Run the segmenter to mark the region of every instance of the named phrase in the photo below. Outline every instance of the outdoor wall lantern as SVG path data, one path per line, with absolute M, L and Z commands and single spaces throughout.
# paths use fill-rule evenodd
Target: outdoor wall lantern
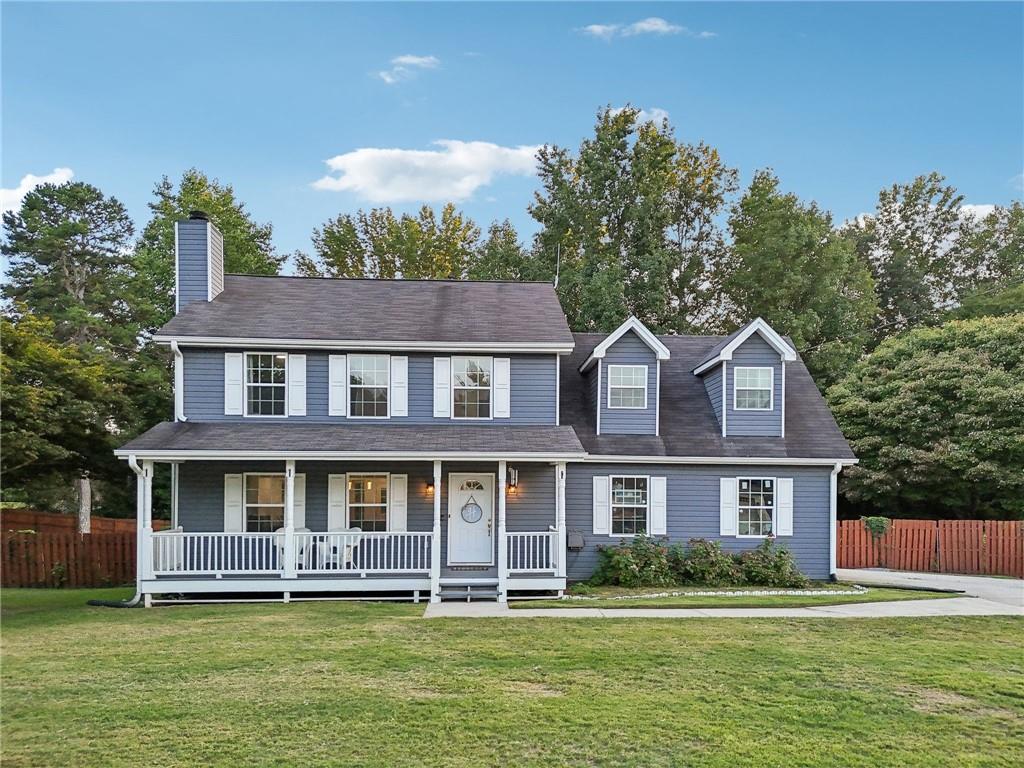
M 513 495 L 517 493 L 518 485 L 518 470 L 510 467 L 508 471 L 509 476 L 508 483 L 508 490 L 509 494 Z
M 434 483 L 433 479 L 429 479 L 426 484 L 426 493 L 431 496 L 434 492 Z

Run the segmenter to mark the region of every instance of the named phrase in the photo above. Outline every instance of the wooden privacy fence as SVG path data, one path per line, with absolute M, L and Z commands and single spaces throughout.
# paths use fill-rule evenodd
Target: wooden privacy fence
M 876 539 L 860 519 L 839 521 L 837 536 L 837 565 L 841 568 L 865 568 L 882 567 L 900 570 L 933 571 L 953 573 L 1005 575 L 1024 578 L 1024 523 L 1018 521 L 932 520 L 892 520 L 888 532 Z
M 136 538 L 135 533 L 102 533 L 88 534 L 66 533 L 5 533 L 0 539 L 0 565 L 3 587 L 96 587 L 120 585 L 135 582 Z
M 40 533 L 75 533 L 78 529 L 78 520 L 76 515 L 45 512 L 23 508 L 5 509 L 0 514 L 0 525 L 3 531 L 15 531 L 30 530 Z M 115 518 L 92 516 L 90 520 L 91 534 L 118 533 L 134 533 L 136 529 L 136 518 Z M 170 524 L 165 520 L 153 520 L 153 530 L 162 530 Z

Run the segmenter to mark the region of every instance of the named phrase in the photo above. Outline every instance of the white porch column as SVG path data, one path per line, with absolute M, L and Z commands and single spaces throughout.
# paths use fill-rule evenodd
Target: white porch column
M 436 459 L 433 463 L 433 522 L 431 546 L 431 562 L 430 573 L 431 587 L 430 602 L 435 603 L 440 602 L 441 543 L 441 500 L 442 478 L 442 462 Z
M 295 578 L 297 574 L 295 561 L 294 528 L 294 499 L 295 477 L 295 460 L 286 460 L 285 483 L 284 534 L 283 578 Z
M 556 479 L 557 487 L 556 504 L 557 555 L 556 577 L 566 578 L 567 539 L 566 522 L 566 462 L 556 463 Z
M 142 465 L 142 475 L 140 479 L 142 487 L 142 539 L 141 566 L 140 571 L 143 579 L 153 579 L 153 559 L 152 496 L 154 465 L 153 460 L 143 460 Z
M 498 555 L 497 559 L 498 569 L 498 594 L 497 601 L 501 603 L 507 602 L 508 563 L 507 562 L 508 546 L 506 538 L 506 500 L 507 466 L 506 461 L 502 460 L 498 462 L 498 483 L 497 536 Z

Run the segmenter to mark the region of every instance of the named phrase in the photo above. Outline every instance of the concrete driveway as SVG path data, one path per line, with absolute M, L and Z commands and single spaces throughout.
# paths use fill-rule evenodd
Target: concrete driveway
M 917 572 L 897 571 L 882 569 L 838 569 L 839 580 L 865 585 L 878 586 L 888 585 L 915 588 L 926 587 L 940 589 L 960 590 L 969 595 L 989 601 L 1020 608 L 1024 607 L 1024 580 L 1008 578 Z

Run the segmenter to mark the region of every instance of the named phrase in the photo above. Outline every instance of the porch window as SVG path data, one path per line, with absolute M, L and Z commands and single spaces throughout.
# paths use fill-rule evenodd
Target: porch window
M 744 367 L 736 367 L 734 373 L 734 410 L 773 410 L 773 369 L 769 367 L 758 368 Z
M 285 416 L 287 354 L 246 353 L 246 416 Z
M 612 476 L 611 481 L 611 535 L 635 535 L 649 530 L 648 521 L 649 504 L 648 477 L 622 476 Z
M 389 414 L 388 403 L 389 359 L 387 355 L 349 355 L 349 415 L 353 417 L 370 418 L 387 418 Z
M 609 408 L 624 409 L 643 409 L 647 407 L 647 365 L 608 365 L 608 404 Z
M 283 474 L 246 474 L 245 479 L 245 531 L 250 532 L 273 532 L 284 525 L 285 492 L 285 478 Z
M 740 478 L 737 483 L 738 491 L 738 536 L 772 536 L 775 505 L 774 480 L 770 478 Z
M 453 418 L 480 419 L 491 419 L 491 389 L 492 357 L 452 357 Z
M 383 532 L 387 530 L 388 496 L 388 475 L 350 475 L 348 481 L 348 496 L 349 526 L 360 528 L 363 532 Z

